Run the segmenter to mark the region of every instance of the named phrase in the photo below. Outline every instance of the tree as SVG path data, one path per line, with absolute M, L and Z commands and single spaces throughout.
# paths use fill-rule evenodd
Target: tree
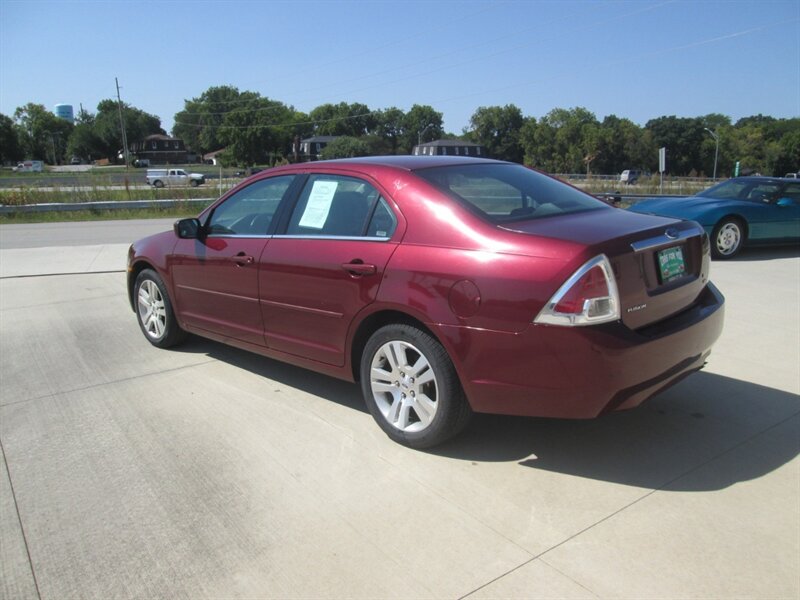
M 443 133 L 443 114 L 436 111 L 429 105 L 415 105 L 405 114 L 402 123 L 402 133 L 398 138 L 398 153 L 405 154 L 410 154 L 414 146 L 421 142 L 431 141 L 441 138 Z
M 80 157 L 90 161 L 96 158 L 103 156 L 103 144 L 96 134 L 93 123 L 79 123 L 74 128 L 69 138 L 67 145 L 67 155 Z
M 653 140 L 658 148 L 666 146 L 669 158 L 667 165 L 669 172 L 675 175 L 684 176 L 692 172 L 704 171 L 701 155 L 701 148 L 705 138 L 710 137 L 706 131 L 704 122 L 700 117 L 690 118 L 681 118 L 674 116 L 664 116 L 647 122 L 645 128 L 652 132 Z
M 397 154 L 400 140 L 404 132 L 404 126 L 405 114 L 400 108 L 392 107 L 375 113 L 375 133 L 390 144 L 391 154 Z
M 93 126 L 93 132 L 97 143 L 96 150 L 99 156 L 114 160 L 123 147 L 119 116 L 119 106 L 117 100 L 105 99 L 98 104 Z M 152 134 L 165 134 L 159 118 L 142 110 L 123 103 L 122 110 L 128 143 L 140 141 Z
M 16 130 L 12 119 L 6 115 L 0 114 L 0 165 L 9 162 L 15 163 L 25 158 L 20 146 Z
M 184 140 L 186 146 L 200 154 L 204 154 L 219 150 L 223 147 L 220 130 L 227 114 L 242 109 L 254 96 L 252 92 L 241 93 L 235 86 L 212 86 L 202 93 L 199 97 L 184 101 L 184 109 L 175 114 L 174 118 L 173 135 Z
M 520 109 L 512 104 L 501 106 L 479 107 L 473 114 L 470 120 L 471 131 L 465 132 L 468 139 L 485 147 L 492 158 L 521 163 L 524 157 L 524 153 L 520 140 L 520 133 L 525 120 Z
M 40 104 L 29 103 L 16 109 L 14 115 L 20 147 L 26 158 L 41 159 L 46 160 L 52 164 L 63 163 L 67 140 L 72 130 L 73 126 L 70 122 L 57 117 Z
M 370 149 L 368 144 L 362 139 L 349 136 L 341 136 L 329 143 L 322 151 L 320 157 L 323 159 L 348 158 L 370 155 Z
M 345 136 L 359 137 L 373 132 L 377 124 L 376 116 L 366 105 L 359 103 L 348 104 L 344 101 L 337 104 L 324 104 L 317 107 L 309 113 L 309 117 L 314 123 L 314 135 Z
M 581 106 L 571 109 L 554 109 L 538 122 L 530 121 L 523 126 L 520 137 L 522 146 L 525 152 L 525 163 L 552 173 L 583 173 L 598 156 L 601 145 L 600 127 L 594 114 Z
M 288 154 L 294 133 L 297 114 L 294 110 L 281 102 L 264 97 L 254 92 L 246 92 L 240 97 L 248 99 L 242 101 L 237 109 L 228 112 L 218 130 L 218 139 L 225 148 L 229 159 L 238 165 L 271 164 Z
M 657 151 L 652 142 L 652 136 L 630 120 L 612 115 L 608 115 L 600 125 L 600 136 L 597 159 L 594 165 L 594 170 L 599 173 L 616 174 L 631 168 L 654 171 L 657 165 Z

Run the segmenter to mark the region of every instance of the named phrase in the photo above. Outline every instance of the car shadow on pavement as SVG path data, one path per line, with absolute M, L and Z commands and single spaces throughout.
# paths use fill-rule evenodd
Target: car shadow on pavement
M 172 351 L 205 354 L 211 358 L 227 363 L 273 381 L 326 399 L 362 412 L 368 412 L 364 402 L 358 385 L 324 375 L 217 342 L 190 335 L 185 344 L 170 349 Z
M 794 394 L 714 374 L 698 373 L 666 392 L 635 409 L 582 421 L 475 415 L 468 429 L 461 436 L 434 450 L 435 454 L 474 462 L 515 461 L 525 467 L 644 488 L 678 491 L 706 491 L 723 489 L 737 483 L 758 478 L 793 460 L 800 452 L 800 397 Z M 723 457 L 737 459 L 718 461 L 709 469 L 709 463 Z
M 523 467 L 650 489 L 666 489 L 674 491 L 706 491 L 722 489 L 740 482 L 756 479 L 788 463 L 800 453 L 800 395 L 701 371 L 635 409 L 606 415 L 590 420 L 547 419 L 475 414 L 466 430 L 452 440 L 427 451 L 431 454 L 472 462 L 516 462 Z M 367 412 L 358 385 L 339 380 L 218 343 L 191 336 L 177 351 L 200 353 L 276 382 L 362 412 Z M 736 460 L 716 461 L 713 467 L 705 468 L 711 462 L 727 456 L 735 456 Z

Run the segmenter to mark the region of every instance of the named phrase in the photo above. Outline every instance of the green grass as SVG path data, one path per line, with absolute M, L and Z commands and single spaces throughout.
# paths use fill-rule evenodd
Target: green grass
M 655 196 L 661 194 L 661 185 L 658 177 L 641 178 L 635 185 L 627 185 L 618 181 L 613 181 L 596 179 L 580 180 L 565 180 L 588 193 L 597 194 L 612 192 L 619 192 L 624 195 L 650 195 Z M 706 181 L 686 181 L 678 180 L 672 181 L 665 178 L 663 188 L 663 195 L 680 195 L 689 196 L 708 188 L 710 183 Z
M 105 210 L 59 211 L 35 213 L 20 213 L 0 214 L 0 224 L 42 223 L 49 222 L 65 222 L 136 219 L 176 218 L 196 216 L 202 210 L 202 206 L 190 206 L 184 205 L 161 209 L 139 209 L 131 210 L 125 209 Z
M 180 200 L 219 197 L 219 188 L 215 185 L 204 185 L 196 188 L 147 188 L 129 187 L 125 189 L 111 189 L 101 186 L 91 186 L 76 188 L 62 188 L 51 191 L 47 191 L 31 187 L 21 187 L 15 190 L 0 190 L 0 204 L 11 206 L 16 206 L 51 203 L 70 203 L 175 199 Z M 229 189 L 230 185 L 225 184 L 222 189 L 223 193 Z

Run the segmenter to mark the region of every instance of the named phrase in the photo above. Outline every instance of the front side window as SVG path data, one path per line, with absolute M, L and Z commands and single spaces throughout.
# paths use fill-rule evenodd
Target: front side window
M 296 236 L 325 237 L 390 237 L 396 225 L 395 218 L 377 190 L 369 183 L 360 179 L 344 176 L 316 174 L 309 177 L 290 218 L 286 234 Z
M 784 190 L 780 195 L 782 197 L 786 197 L 792 199 L 796 201 L 800 201 L 800 184 L 791 183 L 787 184 Z
M 747 200 L 757 202 L 769 201 L 774 198 L 780 187 L 779 183 L 765 182 L 762 180 L 733 179 L 718 184 L 699 193 L 698 196 L 719 199 L 730 199 Z
M 216 208 L 210 217 L 206 225 L 208 236 L 226 236 L 230 235 L 251 236 L 257 236 L 266 235 L 270 230 L 273 218 L 280 203 L 295 177 L 291 174 L 257 181 L 237 192 Z
M 498 223 L 539 218 L 554 215 L 560 215 L 590 210 L 609 209 L 606 204 L 591 196 L 545 175 L 519 165 L 503 164 L 481 164 L 477 165 L 459 165 L 416 170 L 415 173 L 491 222 Z

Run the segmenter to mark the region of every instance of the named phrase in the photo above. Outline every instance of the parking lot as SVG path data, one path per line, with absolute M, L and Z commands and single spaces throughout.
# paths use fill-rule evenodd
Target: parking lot
M 358 387 L 195 337 L 175 351 L 158 350 L 144 340 L 125 296 L 125 241 L 169 225 L 161 221 L 0 226 L 0 440 L 4 460 L 0 477 L 0 597 L 5 598 L 506 598 L 799 598 L 800 589 L 800 248 L 746 251 L 736 260 L 712 263 L 712 278 L 727 298 L 726 328 L 705 369 L 635 410 L 590 421 L 568 421 L 476 415 L 466 433 L 427 453 L 392 444 L 364 409 Z

